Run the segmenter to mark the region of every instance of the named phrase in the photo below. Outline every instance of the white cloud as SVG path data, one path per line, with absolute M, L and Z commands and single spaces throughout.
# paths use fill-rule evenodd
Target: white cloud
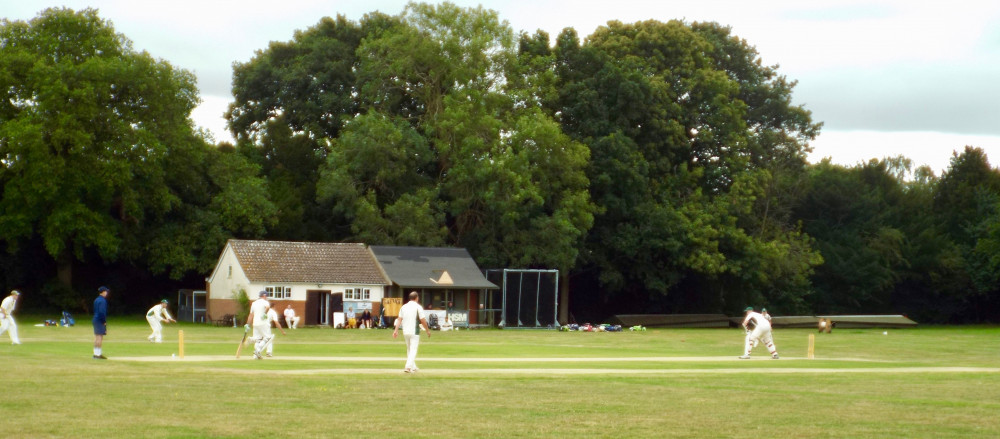
M 809 76 L 809 81 L 801 81 L 795 89 L 794 99 L 813 111 L 814 119 L 824 121 L 826 127 L 835 130 L 932 131 L 972 134 L 1000 135 L 1000 109 L 995 101 L 1000 94 L 1000 83 L 992 78 L 1000 77 L 1000 63 L 990 66 L 963 62 L 951 64 L 920 64 L 902 63 L 879 69 L 839 68 Z
M 954 61 L 976 57 L 975 48 L 1000 15 L 1000 4 L 977 1 L 952 1 L 946 9 L 936 2 L 884 1 L 871 2 L 796 2 L 797 7 L 785 4 L 786 8 L 776 8 L 776 13 L 758 27 L 754 26 L 741 35 L 761 50 L 766 62 L 777 62 L 796 74 L 834 68 L 864 67 L 875 68 L 900 62 L 919 63 L 937 63 Z M 733 26 L 739 34 L 740 28 Z
M 200 127 L 209 131 L 216 142 L 226 142 L 235 143 L 226 126 L 226 121 L 223 116 L 233 99 L 231 96 L 221 96 L 203 95 L 201 104 L 192 111 L 191 117 Z
M 880 159 L 902 155 L 912 160 L 914 169 L 922 165 L 928 165 L 938 176 L 949 167 L 950 160 L 955 152 L 961 153 L 967 145 L 983 149 L 995 168 L 1000 161 L 1000 136 L 963 135 L 934 132 L 826 131 L 810 144 L 814 150 L 809 156 L 810 162 L 817 163 L 825 158 L 830 158 L 833 163 L 848 166 L 853 166 L 874 159 Z

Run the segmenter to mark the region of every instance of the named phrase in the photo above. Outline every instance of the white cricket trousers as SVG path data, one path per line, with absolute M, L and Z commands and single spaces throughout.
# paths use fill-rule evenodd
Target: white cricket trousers
M 271 332 L 270 322 L 263 324 L 257 324 L 253 325 L 253 331 L 255 343 L 255 353 L 259 355 L 265 353 L 265 349 L 269 352 L 272 350 L 271 343 L 273 339 Z
M 766 346 L 772 356 L 776 354 L 776 347 L 773 342 L 771 327 L 769 323 L 763 323 L 757 325 L 751 333 L 746 337 L 745 344 L 745 354 L 743 355 L 749 356 L 751 351 L 754 346 L 754 339 L 758 340 Z
M 152 330 L 152 332 L 147 338 L 151 341 L 158 343 L 162 343 L 162 329 L 163 327 L 161 321 L 155 316 L 147 316 L 147 320 Z
M 266 344 L 266 353 L 269 355 L 273 355 L 273 349 L 274 343 L 273 343 L 275 336 L 273 329 L 273 328 L 269 327 L 268 330 L 268 335 L 269 339 Z
M 404 340 L 406 344 L 407 352 L 407 360 L 405 365 L 405 369 L 416 370 L 417 368 L 415 361 L 419 345 L 420 338 L 419 334 L 404 334 Z
M 17 328 L 16 322 L 12 316 L 8 316 L 4 317 L 0 317 L 0 335 L 7 331 L 13 344 L 20 344 Z

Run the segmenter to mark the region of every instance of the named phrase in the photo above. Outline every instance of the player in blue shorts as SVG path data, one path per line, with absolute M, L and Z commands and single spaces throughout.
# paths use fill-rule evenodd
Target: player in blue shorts
M 95 338 L 93 359 L 108 359 L 103 355 L 102 350 L 103 339 L 107 332 L 107 311 L 108 307 L 106 298 L 109 293 L 109 289 L 102 285 L 98 290 L 100 295 L 95 299 L 93 308 L 94 310 L 93 323 Z

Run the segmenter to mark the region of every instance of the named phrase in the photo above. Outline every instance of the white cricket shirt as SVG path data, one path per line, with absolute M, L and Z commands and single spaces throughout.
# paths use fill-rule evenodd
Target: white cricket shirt
M 251 323 L 254 325 L 265 325 L 269 323 L 268 320 L 267 311 L 269 308 L 269 304 L 267 300 L 263 299 L 258 299 L 251 304 L 250 310 L 254 317 L 254 322 Z
M 419 328 L 420 320 L 426 318 L 423 307 L 415 301 L 411 300 L 402 306 L 399 311 L 400 326 L 402 329 L 404 335 L 410 335 L 419 334 Z

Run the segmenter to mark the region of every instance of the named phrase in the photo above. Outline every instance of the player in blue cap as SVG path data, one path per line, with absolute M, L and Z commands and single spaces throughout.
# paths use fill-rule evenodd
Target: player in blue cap
M 93 359 L 107 359 L 102 352 L 103 339 L 107 332 L 107 316 L 108 306 L 106 297 L 108 296 L 110 290 L 104 286 L 98 287 L 99 296 L 95 299 L 93 307 L 94 315 L 92 320 L 95 337 Z

